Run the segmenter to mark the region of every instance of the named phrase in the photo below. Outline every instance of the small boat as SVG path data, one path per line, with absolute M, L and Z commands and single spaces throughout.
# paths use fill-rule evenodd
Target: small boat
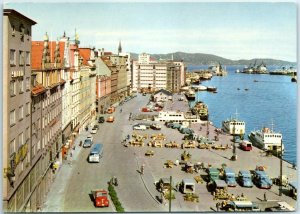
M 267 151 L 271 151 L 274 155 L 279 156 L 281 155 L 281 148 L 282 134 L 269 129 L 270 128 L 265 127 L 261 129 L 263 130 L 252 131 L 248 136 L 249 140 L 253 143 L 253 145 L 259 148 Z M 284 146 L 282 143 L 282 150 L 284 153 Z
M 235 73 L 240 73 L 240 70 L 238 69 L 237 68 Z
M 207 87 L 202 85 L 192 85 L 192 87 L 194 90 L 203 91 L 207 90 Z
M 254 80 L 253 82 L 258 82 L 258 80 Z
M 240 88 L 237 88 L 237 90 L 240 90 Z
M 291 78 L 291 82 L 297 82 L 297 76 Z
M 208 86 L 207 89 L 207 91 L 212 92 L 218 91 L 217 90 L 217 88 L 216 87 Z
M 198 101 L 192 109 L 192 113 L 195 115 L 199 115 L 201 120 L 208 120 L 208 114 L 209 116 L 208 110 L 208 106 L 204 103 L 202 101 Z
M 246 88 L 245 87 L 245 91 L 248 91 L 250 89 Z
M 185 93 L 186 96 L 188 100 L 195 100 L 195 91 L 191 89 L 189 89 L 188 92 Z

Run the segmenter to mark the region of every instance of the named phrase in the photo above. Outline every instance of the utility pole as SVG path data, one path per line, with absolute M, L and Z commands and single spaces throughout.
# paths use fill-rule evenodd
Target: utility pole
M 282 160 L 283 156 L 282 158 L 283 154 L 282 145 L 283 147 L 282 139 L 281 140 L 281 148 L 280 163 L 280 179 L 279 192 L 279 196 L 282 196 L 282 167 L 283 161 Z
M 169 198 L 169 212 L 171 212 L 171 204 L 172 194 L 171 196 L 172 192 L 172 176 L 170 176 L 170 185 Z

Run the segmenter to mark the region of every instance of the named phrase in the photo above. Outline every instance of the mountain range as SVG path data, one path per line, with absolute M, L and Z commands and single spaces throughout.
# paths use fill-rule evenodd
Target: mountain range
M 172 59 L 172 54 L 174 60 L 183 60 L 186 64 L 187 65 L 214 65 L 218 63 L 220 63 L 223 65 L 249 65 L 251 62 L 252 66 L 256 61 L 256 65 L 261 64 L 259 63 L 264 62 L 267 66 L 269 65 L 286 66 L 296 66 L 296 62 L 292 62 L 281 60 L 265 58 L 256 58 L 248 60 L 244 59 L 238 60 L 232 60 L 228 59 L 218 56 L 210 54 L 198 53 L 197 53 L 196 53 L 174 52 L 176 53 L 160 54 L 150 54 L 152 58 L 155 58 L 156 60 L 163 59 Z M 138 54 L 134 53 L 130 53 L 132 58 L 136 60 L 138 59 Z

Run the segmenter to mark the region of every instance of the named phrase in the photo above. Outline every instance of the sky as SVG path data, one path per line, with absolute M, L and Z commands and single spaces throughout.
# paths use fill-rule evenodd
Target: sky
M 115 3 L 105 2 L 99 2 L 83 3 L 79 2 L 65 3 L 15 3 L 5 3 L 4 8 L 14 9 L 37 22 L 32 31 L 33 40 L 42 40 L 46 31 L 54 41 L 62 36 L 65 30 L 67 36 L 74 38 L 76 28 L 82 47 L 90 47 L 103 48 L 107 51 L 117 52 L 119 40 L 122 44 L 123 52 L 145 53 L 170 53 L 178 51 L 193 53 L 204 53 L 216 55 L 233 60 L 259 58 L 267 58 L 278 59 L 296 62 L 297 52 L 297 5 L 291 2 L 275 3 L 267 2 L 263 3 L 259 2 L 238 3 L 212 2 L 214 3 L 194 2 L 187 3 L 179 2 L 154 2 L 150 3 L 140 2 Z

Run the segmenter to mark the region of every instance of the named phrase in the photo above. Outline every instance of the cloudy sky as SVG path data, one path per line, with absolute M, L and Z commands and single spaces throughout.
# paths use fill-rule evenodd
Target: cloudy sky
M 258 2 L 246 3 L 232 3 L 216 2 L 212 3 L 196 2 L 189 3 L 177 2 L 136 3 L 132 2 L 126 3 L 116 3 L 102 2 L 86 3 L 8 3 L 3 6 L 7 8 L 15 9 L 37 22 L 33 29 L 33 40 L 42 40 L 43 36 L 47 31 L 53 40 L 59 38 L 65 32 L 70 37 L 74 37 L 76 28 L 81 42 L 81 46 L 103 48 L 108 51 L 116 52 L 120 39 L 122 43 L 123 51 L 128 52 L 167 53 L 179 51 L 194 53 L 208 53 L 231 59 L 269 58 L 286 60 L 295 62 L 297 49 L 297 22 L 296 5 L 292 3 L 262 3 Z

